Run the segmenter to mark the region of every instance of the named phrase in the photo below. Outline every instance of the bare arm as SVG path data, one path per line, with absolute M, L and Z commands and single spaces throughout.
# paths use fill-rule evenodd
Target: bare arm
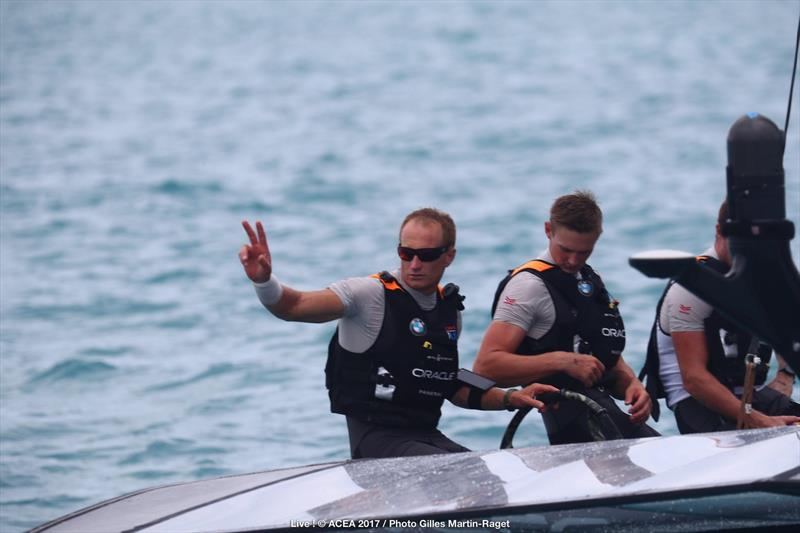
M 313 322 L 317 323 L 338 319 L 344 314 L 344 305 L 337 295 L 329 289 L 313 291 L 298 291 L 287 286 L 281 286 L 279 299 L 272 303 L 266 305 L 267 309 L 278 318 L 291 321 Z M 250 244 L 242 246 L 239 252 L 239 257 L 247 276 L 256 284 L 265 284 L 272 280 L 277 283 L 272 277 L 272 269 L 271 256 L 265 232 L 260 220 L 256 222 L 257 235 L 246 220 L 242 224 L 249 238 Z
M 341 300 L 332 290 L 328 289 L 313 291 L 298 291 L 284 285 L 282 296 L 277 303 L 267 306 L 268 310 L 277 317 L 289 321 L 296 321 L 314 323 L 328 322 L 342 317 L 344 312 L 344 306 Z
M 534 383 L 522 389 L 512 392 L 509 396 L 509 402 L 512 407 L 517 408 L 530 407 L 535 408 L 541 412 L 545 411 L 547 407 L 541 401 L 536 399 L 536 395 L 548 392 L 556 392 L 559 390 L 549 385 Z M 506 408 L 504 404 L 505 390 L 495 387 L 493 387 L 485 392 L 481 398 L 481 410 L 502 410 Z M 454 404 L 460 407 L 468 407 L 468 398 L 470 390 L 468 386 L 462 386 L 450 400 Z
M 522 328 L 495 319 L 490 325 L 485 334 L 473 367 L 475 372 L 488 377 L 502 386 L 526 385 L 535 381 L 539 381 L 559 372 L 564 372 L 590 386 L 601 377 L 604 367 L 600 361 L 591 356 L 570 352 L 560 351 L 548 352 L 534 356 L 518 355 L 514 352 L 527 334 Z
M 650 415 L 652 404 L 650 396 L 631 368 L 621 356 L 611 371 L 615 378 L 615 396 L 623 400 L 625 404 L 631 406 L 628 410 L 631 417 L 631 422 L 635 424 L 643 423 Z
M 713 411 L 730 420 L 736 420 L 740 409 L 740 400 L 728 389 L 717 380 L 707 369 L 708 355 L 704 331 L 689 331 L 687 332 L 673 332 L 672 337 L 681 373 L 685 388 L 694 398 Z M 746 427 L 754 428 L 786 425 L 797 420 L 797 417 L 779 416 L 769 416 L 754 410 L 745 420 Z
M 692 331 L 690 332 L 673 332 L 672 337 L 684 386 L 689 394 L 708 408 L 731 420 L 736 420 L 740 406 L 740 400 L 723 385 L 708 371 L 707 366 L 709 357 L 706 345 L 705 333 L 701 331 Z

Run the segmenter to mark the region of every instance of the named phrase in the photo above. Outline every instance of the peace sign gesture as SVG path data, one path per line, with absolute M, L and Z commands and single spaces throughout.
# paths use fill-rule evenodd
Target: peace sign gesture
M 258 235 L 254 232 L 248 221 L 243 221 L 242 224 L 250 240 L 250 245 L 244 245 L 240 250 L 239 257 L 246 274 L 253 282 L 262 283 L 269 281 L 272 272 L 271 257 L 263 225 L 260 221 L 255 222 Z

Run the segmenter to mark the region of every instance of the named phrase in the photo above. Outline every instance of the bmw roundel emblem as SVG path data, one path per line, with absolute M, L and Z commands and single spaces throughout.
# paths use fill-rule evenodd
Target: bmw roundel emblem
M 580 280 L 577 285 L 578 290 L 582 295 L 587 296 L 591 296 L 593 292 L 594 288 L 592 282 L 588 280 Z
M 426 324 L 419 318 L 415 318 L 410 321 L 409 326 L 410 331 L 415 335 L 420 336 L 426 334 Z

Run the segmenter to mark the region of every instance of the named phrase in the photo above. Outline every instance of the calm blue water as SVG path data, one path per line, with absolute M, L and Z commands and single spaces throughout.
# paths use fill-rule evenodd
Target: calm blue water
M 105 498 L 156 484 L 345 458 L 349 452 L 342 418 L 329 413 L 323 382 L 324 352 L 334 325 L 287 324 L 270 317 L 259 305 L 236 254 L 246 238 L 239 221 L 263 219 L 270 235 L 276 272 L 284 282 L 301 289 L 317 289 L 339 278 L 393 268 L 397 226 L 407 211 L 430 204 L 451 212 L 459 227 L 458 258 L 446 275 L 468 295 L 461 346 L 465 366 L 470 366 L 487 323 L 491 296 L 504 271 L 539 252 L 545 246 L 542 225 L 553 197 L 586 186 L 598 195 L 606 214 L 606 230 L 592 260 L 622 304 L 630 338 L 626 358 L 638 371 L 660 285 L 627 267 L 627 256 L 639 250 L 668 247 L 700 252 L 712 241 L 715 211 L 724 195 L 727 129 L 744 112 L 759 111 L 784 126 L 799 1 L 629 2 L 94 2 L 1 0 L 0 5 L 0 275 L 0 453 L 0 531 L 18 531 Z M 473 449 L 496 447 L 509 415 L 446 408 L 443 431 Z M 800 120 L 795 102 L 786 161 L 789 218 L 800 222 Z M 520 440 L 545 444 L 536 416 Z M 668 412 L 657 426 L 664 434 L 677 432 Z

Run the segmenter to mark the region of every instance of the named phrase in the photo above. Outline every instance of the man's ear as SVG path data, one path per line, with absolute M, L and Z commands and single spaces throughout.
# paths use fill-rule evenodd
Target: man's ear
M 544 224 L 545 232 L 548 239 L 551 239 L 552 237 L 553 228 L 551 222 L 549 221 L 545 221 Z
M 456 250 L 454 247 L 445 253 L 446 261 L 446 265 L 444 266 L 448 267 L 454 260 L 456 254 Z

